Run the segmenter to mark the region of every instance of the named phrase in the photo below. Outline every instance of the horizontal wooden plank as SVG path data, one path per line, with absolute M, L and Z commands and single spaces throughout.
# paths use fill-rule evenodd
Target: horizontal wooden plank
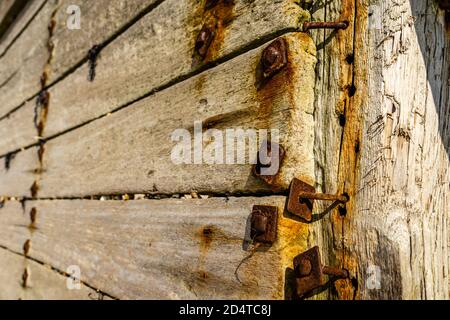
M 46 3 L 22 34 L 9 49 L 4 56 L 0 58 L 0 117 L 5 115 L 41 90 L 41 78 L 44 72 L 45 66 L 49 58 L 50 53 L 47 47 L 49 36 L 49 26 L 52 18 L 52 14 L 55 9 L 57 4 L 57 0 L 47 0 Z
M 306 34 L 294 33 L 285 37 L 288 47 L 289 65 L 260 88 L 254 84 L 258 81 L 257 71 L 262 51 L 267 45 L 260 47 L 199 75 L 138 102 L 130 107 L 98 120 L 46 143 L 39 197 L 82 197 L 87 195 L 137 193 L 189 193 L 193 191 L 212 193 L 237 193 L 287 190 L 294 176 L 313 183 L 314 171 L 313 149 L 314 141 L 313 94 L 314 72 L 314 45 Z M 184 129 L 193 133 L 194 121 L 202 121 L 204 129 L 218 129 L 224 138 L 227 129 L 279 130 L 280 140 L 286 154 L 277 178 L 271 187 L 253 174 L 249 159 L 240 164 L 177 164 L 172 161 L 171 155 L 176 143 L 171 141 L 174 130 Z M 247 140 L 245 153 L 253 160 L 260 145 L 255 143 L 252 151 Z M 230 145 L 219 147 L 225 154 L 232 155 L 236 150 Z M 207 139 L 202 142 L 205 149 L 209 143 Z
M 4 115 L 20 105 L 25 100 L 31 98 L 38 93 L 41 88 L 41 78 L 45 71 L 45 84 L 48 85 L 85 58 L 93 45 L 102 43 L 132 20 L 147 7 L 153 4 L 157 0 L 121 1 L 102 0 L 93 2 L 85 0 L 65 0 L 58 2 L 54 0 L 48 0 L 45 6 L 34 19 L 28 27 L 0 61 L 4 68 L 0 68 L 0 84 L 5 83 L 0 88 L 0 117 Z M 68 26 L 70 17 L 68 11 L 69 6 L 78 6 L 80 10 L 81 29 L 78 30 Z M 47 45 L 50 37 L 49 28 L 51 24 L 51 51 Z
M 166 0 L 155 9 L 138 21 L 123 34 L 101 51 L 97 59 L 96 76 L 94 82 L 88 81 L 89 63 L 85 64 L 50 89 L 50 105 L 43 137 L 50 137 L 89 121 L 136 100 L 159 88 L 163 87 L 202 68 L 205 63 L 212 63 L 237 52 L 241 52 L 251 44 L 260 43 L 276 34 L 297 28 L 306 14 L 295 2 L 288 0 L 277 1 L 263 0 L 250 2 L 239 0 L 233 5 L 225 5 L 221 2 L 213 11 L 204 11 L 204 1 L 180 0 Z M 218 17 L 219 27 L 206 59 L 203 63 L 196 63 L 193 57 L 196 38 L 204 23 L 211 24 L 213 14 Z M 16 144 L 3 146 L 0 141 L 0 154 L 22 147 Z M 26 106 L 20 117 L 30 118 L 34 111 L 32 107 Z M 34 141 L 34 137 L 24 133 L 24 139 L 31 145 Z
M 292 267 L 292 258 L 306 248 L 307 226 L 282 216 L 286 197 L 275 196 L 262 198 L 217 198 L 190 200 L 173 199 L 157 200 L 112 201 L 78 200 L 31 201 L 26 203 L 26 214 L 23 213 L 19 203 L 9 202 L 0 211 L 0 244 L 20 250 L 27 239 L 32 239 L 28 255 L 63 270 L 72 265 L 79 265 L 81 272 L 81 279 L 101 290 L 121 299 L 280 299 L 284 297 L 284 278 L 286 267 Z M 249 233 L 248 219 L 254 204 L 273 205 L 279 207 L 278 239 L 272 247 L 259 248 L 250 258 L 251 247 L 247 248 Z M 30 223 L 29 211 L 34 207 L 36 212 L 35 230 L 31 236 L 27 227 Z M 234 273 L 241 263 L 238 272 L 239 281 Z
M 0 3 L 0 39 L 11 26 L 21 11 L 25 6 L 28 0 L 2 0 Z
M 12 44 L 20 35 L 24 31 L 28 25 L 43 6 L 46 0 L 29 0 L 26 4 L 13 23 L 10 27 L 0 39 L 0 57 L 4 55 L 6 51 Z
M 34 147 L 26 151 L 22 152 L 0 159 L 0 196 L 13 197 L 31 197 L 31 188 L 37 178 L 36 171 L 39 167 L 38 148 Z
M 55 29 L 52 38 L 52 42 L 54 46 L 52 60 L 48 70 L 48 83 L 51 83 L 71 68 L 80 62 L 86 57 L 89 50 L 95 45 L 102 44 L 110 38 L 117 32 L 125 27 L 139 15 L 147 9 L 152 7 L 158 0 L 135 0 L 131 1 L 91 0 L 62 0 L 58 11 L 55 16 Z M 74 12 L 69 9 L 75 6 L 79 7 L 80 17 L 80 29 L 74 29 L 72 25 L 75 15 L 69 15 Z M 71 27 L 72 28 L 68 28 L 68 22 Z
M 25 103 L 25 107 L 20 109 L 15 112 L 10 114 L 0 122 L 0 154 L 4 154 L 8 152 L 16 151 L 22 146 L 30 145 L 30 142 L 33 141 L 31 144 L 39 143 L 38 130 L 34 119 L 38 124 L 36 106 L 36 101 L 32 100 Z M 34 113 L 28 113 L 27 109 L 32 109 Z
M 100 297 L 98 293 L 82 284 L 76 289 L 69 290 L 67 286 L 67 278 L 48 267 L 0 248 L 0 300 L 82 300 L 97 299 Z M 23 275 L 26 268 L 28 275 L 27 280 L 27 287 L 23 288 Z

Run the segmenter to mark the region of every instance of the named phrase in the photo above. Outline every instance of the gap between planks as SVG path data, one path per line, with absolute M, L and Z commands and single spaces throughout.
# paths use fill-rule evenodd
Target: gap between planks
M 65 272 L 64 272 L 56 268 L 49 264 L 34 258 L 28 255 L 25 255 L 21 253 L 15 251 L 7 247 L 0 244 L 0 249 L 2 249 L 8 252 L 16 255 L 44 266 L 50 267 L 50 269 L 54 272 L 67 278 L 71 278 L 72 277 Z M 107 297 L 113 300 L 121 300 L 101 290 L 96 288 L 91 285 L 80 279 L 76 279 L 79 280 L 81 284 L 95 291 L 104 297 Z
M 228 199 L 231 198 L 260 198 L 274 196 L 283 196 L 287 197 L 289 194 L 289 190 L 274 192 L 273 191 L 253 193 L 252 192 L 234 193 L 207 193 L 203 192 L 199 193 L 193 192 L 189 194 L 179 193 L 165 193 L 143 194 L 135 194 L 129 193 L 121 194 L 89 195 L 82 197 L 26 197 L 4 196 L 0 197 L 0 203 L 7 201 L 16 201 L 20 202 L 33 201 L 59 201 L 64 200 L 73 201 L 77 200 L 106 201 L 128 201 L 151 200 L 181 199 L 186 200 Z
M 101 51 L 103 49 L 120 36 L 141 19 L 155 9 L 166 0 L 159 0 L 148 6 L 108 38 L 104 41 L 98 45 Z M 83 59 L 80 60 L 54 80 L 44 86 L 41 90 L 46 90 L 52 87 L 60 82 L 74 72 L 84 64 L 88 61 L 88 54 L 87 52 Z M 12 43 L 8 45 L 4 52 L 0 55 L 0 59 L 6 54 L 8 50 L 13 44 L 27 28 L 45 5 L 48 1 L 46 0 L 29 21 L 28 21 L 26 25 L 14 39 Z M 16 107 L 12 109 L 4 115 L 0 116 L 0 121 L 4 120 L 24 106 L 27 102 L 36 99 L 39 94 L 39 92 L 33 95 Z

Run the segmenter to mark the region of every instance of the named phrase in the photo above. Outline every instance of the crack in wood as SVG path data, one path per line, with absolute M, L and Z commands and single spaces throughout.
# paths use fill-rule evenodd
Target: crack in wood
M 0 244 L 0 249 L 2 249 L 6 251 L 22 257 L 26 259 L 27 260 L 32 261 L 46 267 L 50 267 L 50 269 L 54 272 L 67 278 L 73 278 L 73 277 L 65 272 L 58 269 L 58 268 L 54 267 L 49 264 L 37 259 L 30 256 L 25 256 L 24 254 L 14 251 L 7 247 Z M 120 299 L 109 294 L 91 285 L 80 279 L 76 279 L 79 280 L 81 284 L 95 291 L 100 295 L 115 300 L 120 300 Z M 23 275 L 22 282 L 23 287 L 25 288 L 29 278 L 29 271 L 25 272 L 28 269 L 26 268 Z

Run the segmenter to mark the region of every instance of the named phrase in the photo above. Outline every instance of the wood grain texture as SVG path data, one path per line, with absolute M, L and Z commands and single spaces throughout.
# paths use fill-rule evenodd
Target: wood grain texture
M 38 177 L 36 170 L 39 168 L 38 152 L 38 148 L 32 148 L 24 152 L 20 152 L 1 159 L 0 166 L 0 196 L 11 197 L 31 197 L 31 188 Z
M 21 34 L 25 30 L 28 25 L 43 6 L 46 0 L 29 0 L 23 9 L 17 17 L 14 22 L 10 27 L 0 39 L 0 56 L 3 56 L 7 50 Z
M 307 15 L 293 0 L 274 1 L 270 0 L 262 0 L 250 2 L 240 0 L 230 7 L 221 3 L 212 11 L 204 12 L 204 2 L 191 0 L 166 0 L 155 9 L 138 21 L 124 33 L 103 49 L 97 59 L 96 75 L 93 83 L 87 80 L 90 66 L 86 63 L 50 89 L 50 103 L 46 125 L 43 132 L 43 137 L 50 137 L 82 124 L 128 104 L 201 69 L 206 64 L 212 64 L 221 59 L 246 49 L 249 45 L 262 44 L 266 38 L 273 38 L 276 34 L 296 29 Z M 196 38 L 203 24 L 211 25 L 214 21 L 219 24 L 215 37 L 205 61 L 200 62 L 193 58 Z M 34 112 L 31 107 L 24 107 L 21 116 L 29 119 Z M 24 146 L 17 144 L 7 144 L 0 149 L 10 151 Z M 22 141 L 28 141 L 28 145 L 35 142 L 33 137 L 25 133 Z
M 330 294 L 317 297 L 349 299 L 448 299 L 448 255 L 449 139 L 448 127 L 449 111 L 448 72 L 449 68 L 448 35 L 445 30 L 443 12 L 438 10 L 435 1 L 387 1 L 377 2 L 369 7 L 367 1 L 333 1 L 313 14 L 317 20 L 330 20 L 349 19 L 351 27 L 328 38 L 328 32 L 317 32 L 315 39 L 318 46 L 318 72 L 316 86 L 316 184 L 319 190 L 331 192 L 347 192 L 352 199 L 347 205 L 345 218 L 340 217 L 338 211 L 315 227 L 309 240 L 310 245 L 320 244 L 325 261 L 348 269 L 357 286 L 343 280 L 336 284 L 337 296 Z M 339 112 L 343 112 L 345 122 L 339 123 Z M 336 111 L 329 113 L 326 109 L 333 105 Z M 320 212 L 324 208 L 318 206 L 316 210 Z M 347 90 L 353 85 L 352 94 Z M 319 103 L 326 98 L 328 103 Z
M 1 121 L 0 132 L 1 141 L 0 144 L 0 154 L 16 151 L 22 147 L 19 146 L 25 146 L 30 145 L 30 140 L 32 145 L 39 142 L 38 130 L 35 122 L 35 117 L 37 121 L 38 119 L 37 105 L 35 99 L 25 102 L 24 107 L 10 114 Z M 33 113 L 28 112 L 28 110 L 33 110 Z
M 0 244 L 20 251 L 26 240 L 31 239 L 29 256 L 64 270 L 70 265 L 80 265 L 82 280 L 115 297 L 122 299 L 281 299 L 284 295 L 284 279 L 286 267 L 292 268 L 292 258 L 305 248 L 307 230 L 305 225 L 286 218 L 282 215 L 286 197 L 275 196 L 262 198 L 216 198 L 192 200 L 168 199 L 162 200 L 106 201 L 27 201 L 24 215 L 19 203 L 9 201 L 0 212 Z M 249 239 L 248 219 L 254 204 L 276 205 L 279 209 L 278 238 L 274 246 L 261 248 L 243 262 L 253 249 L 246 244 Z M 30 223 L 29 211 L 33 208 L 37 211 L 35 228 L 31 235 L 27 227 Z M 242 263 L 237 272 L 240 281 L 236 279 L 235 270 Z
M 0 2 L 0 40 L 3 36 L 11 26 L 24 7 L 26 6 L 27 0 L 4 0 Z
M 67 278 L 51 269 L 49 266 L 45 266 L 0 248 L 0 281 L 1 285 L 0 296 L 0 300 L 84 300 L 95 299 L 99 296 L 97 292 L 81 284 L 81 289 L 69 290 L 66 285 Z M 23 282 L 22 278 L 25 268 L 28 273 L 27 287 L 23 288 Z
M 115 34 L 125 27 L 137 17 L 140 13 L 157 2 L 157 0 L 136 0 L 132 1 L 118 0 L 98 0 L 94 1 L 86 0 L 60 0 L 60 5 L 58 11 L 55 16 L 55 29 L 52 38 L 52 42 L 54 46 L 52 60 L 48 70 L 48 84 L 52 83 L 70 69 L 86 58 L 89 50 L 95 45 L 101 45 Z M 80 29 L 69 29 L 67 25 L 73 17 L 73 11 L 70 11 L 70 6 L 78 6 L 80 13 Z
M 360 94 L 361 106 L 365 112 L 362 138 L 365 146 L 361 155 L 360 174 L 361 178 L 357 200 L 359 209 L 350 227 L 355 231 L 353 239 L 360 264 L 361 276 L 366 279 L 363 265 L 389 259 L 392 263 L 380 265 L 383 278 L 381 292 L 362 290 L 362 298 L 399 297 L 405 299 L 449 299 L 449 264 L 448 237 L 450 182 L 450 136 L 449 127 L 450 103 L 449 99 L 450 39 L 444 20 L 444 12 L 439 10 L 436 1 L 386 1 L 381 4 L 381 30 L 363 28 L 367 25 L 363 19 L 359 26 L 361 36 L 358 42 L 367 46 L 368 50 L 361 50 L 359 54 L 362 61 L 369 62 L 360 66 L 362 73 L 367 69 L 367 91 Z M 362 88 L 364 76 L 357 85 Z M 366 242 L 364 249 L 356 244 Z M 365 8 L 363 4 L 359 4 L 358 11 Z
M 41 77 L 47 87 L 58 78 L 85 58 L 89 50 L 96 44 L 101 44 L 106 41 L 115 33 L 123 28 L 147 7 L 153 4 L 157 0 L 121 1 L 89 1 L 49 0 L 18 39 L 0 60 L 5 70 L 0 69 L 0 92 L 1 96 L 0 117 L 19 106 L 27 99 L 33 98 L 41 88 Z M 70 5 L 77 5 L 81 11 L 81 19 L 84 23 L 80 30 L 68 29 L 69 14 L 67 10 Z M 19 19 L 30 18 L 26 16 Z
M 52 14 L 56 8 L 57 0 L 48 0 L 44 6 L 39 12 L 19 38 L 14 43 L 4 56 L 0 58 L 0 118 L 32 97 L 41 90 L 41 78 L 46 64 L 50 56 L 49 48 L 47 47 L 49 38 L 49 26 L 52 18 Z
M 296 33 L 284 37 L 288 45 L 289 65 L 260 88 L 256 85 L 261 53 L 267 45 L 262 46 L 210 70 L 147 98 L 129 107 L 46 143 L 39 197 L 80 197 L 88 195 L 136 193 L 189 193 L 194 191 L 210 193 L 239 193 L 265 191 L 280 191 L 288 188 L 293 177 L 298 177 L 311 182 L 313 173 L 313 140 L 314 120 L 312 114 L 313 81 L 315 57 L 311 40 L 306 34 Z M 204 158 L 202 164 L 175 164 L 171 158 L 171 153 L 176 144 L 171 138 L 174 130 L 183 129 L 193 133 L 194 121 L 201 121 L 205 129 L 218 129 L 223 136 L 226 129 L 279 129 L 280 141 L 286 151 L 286 156 L 274 184 L 270 186 L 252 174 L 249 158 L 242 164 L 208 164 Z M 251 151 L 247 142 L 246 153 L 253 160 L 259 148 L 259 143 Z M 231 155 L 235 149 L 230 147 L 223 152 Z M 203 145 L 205 149 L 209 142 L 205 139 Z

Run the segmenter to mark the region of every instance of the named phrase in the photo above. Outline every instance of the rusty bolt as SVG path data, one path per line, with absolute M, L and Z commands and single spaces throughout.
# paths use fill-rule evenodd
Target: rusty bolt
M 342 278 L 348 278 L 349 274 L 348 270 L 332 267 L 322 265 L 321 261 L 319 248 L 317 246 L 301 254 L 294 258 L 294 270 L 296 277 L 297 286 L 296 291 L 298 297 L 304 297 L 308 293 L 317 288 L 324 285 L 326 283 L 324 280 L 323 275 L 329 275 L 334 276 L 329 280 L 333 281 Z
M 311 29 L 344 29 L 348 28 L 349 24 L 348 22 L 304 22 L 303 27 L 303 31 L 307 31 Z
M 269 78 L 271 77 L 284 68 L 287 64 L 287 54 L 286 43 L 284 39 L 280 38 L 271 43 L 263 52 L 261 62 L 263 73 L 264 78 Z
M 272 244 L 276 241 L 277 235 L 278 208 L 273 206 L 255 205 L 252 211 L 251 220 L 250 218 L 251 223 L 250 236 L 253 241 L 257 243 Z
M 349 274 L 347 270 L 339 268 L 327 266 L 323 266 L 322 268 L 322 272 L 327 275 L 335 276 L 335 277 L 344 279 L 349 277 Z
M 301 260 L 298 266 L 298 274 L 303 277 L 307 276 L 311 274 L 312 268 L 311 261 L 308 259 L 301 259 Z
M 211 44 L 214 37 L 214 32 L 206 25 L 204 25 L 198 35 L 195 45 L 195 49 L 199 56 L 200 56 L 204 59 L 206 56 L 209 48 Z

